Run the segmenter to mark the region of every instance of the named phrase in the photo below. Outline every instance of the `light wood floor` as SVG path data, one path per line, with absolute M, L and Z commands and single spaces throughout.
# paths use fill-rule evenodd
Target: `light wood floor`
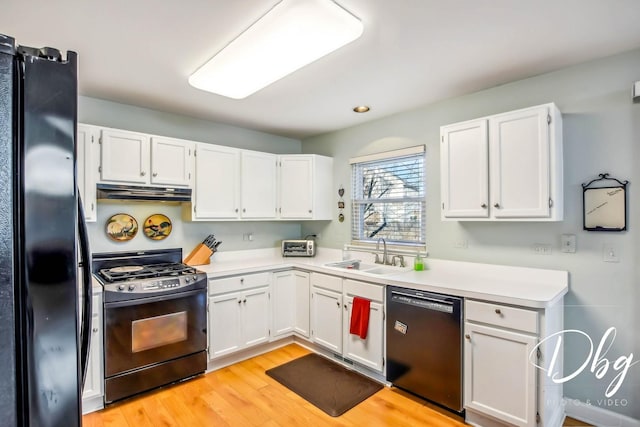
M 427 407 L 425 403 L 411 396 L 387 387 L 339 417 L 333 418 L 289 390 L 265 374 L 266 370 L 309 353 L 310 352 L 294 343 L 271 352 L 205 375 L 178 385 L 159 390 L 87 415 L 83 417 L 83 427 L 137 427 L 182 426 L 186 427 L 211 426 L 281 427 L 288 426 L 405 426 L 409 427 L 422 426 L 452 427 L 465 425 L 464 423 Z
M 332 418 L 265 374 L 266 370 L 309 353 L 308 349 L 292 344 L 287 346 L 174 386 L 168 387 L 87 415 L 83 417 L 83 427 L 191 427 L 208 426 L 273 427 L 296 426 L 379 426 L 410 427 L 423 426 L 446 427 L 466 426 L 460 418 L 399 390 L 386 387 L 338 418 Z M 572 423 L 569 419 L 565 426 L 586 425 Z

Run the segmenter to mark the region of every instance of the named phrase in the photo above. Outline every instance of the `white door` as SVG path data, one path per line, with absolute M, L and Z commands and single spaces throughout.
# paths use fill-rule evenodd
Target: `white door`
M 150 153 L 149 142 L 149 137 L 143 134 L 118 130 L 106 129 L 101 131 L 101 158 L 100 177 L 101 181 L 109 181 L 119 183 L 148 184 L 149 180 Z
M 441 132 L 441 178 L 442 216 L 446 218 L 486 218 L 489 214 L 489 186 L 487 121 L 483 119 L 442 127 Z
M 285 272 L 273 273 L 272 280 L 272 320 L 273 338 L 283 335 L 285 335 L 293 331 L 296 322 L 297 304 L 296 305 L 297 297 L 296 290 L 297 284 L 294 270 Z
M 77 184 L 83 204 L 85 222 L 94 222 L 97 220 L 96 189 L 96 183 L 99 164 L 98 142 L 99 132 L 97 128 L 79 124 L 77 128 Z
M 313 218 L 313 157 L 306 155 L 289 155 L 280 157 L 279 192 L 280 203 L 279 214 L 281 218 Z M 330 175 L 325 179 L 333 179 Z
M 194 203 L 194 215 L 196 219 L 234 219 L 239 217 L 239 177 L 240 151 L 233 148 L 201 143 L 197 145 L 196 158 L 196 181 Z
M 191 142 L 168 138 L 153 136 L 151 140 L 151 184 L 156 185 L 181 186 L 187 187 L 191 185 L 192 161 L 192 155 L 195 145 Z
M 243 346 L 250 346 L 269 341 L 269 286 L 262 287 L 246 291 L 242 294 L 242 312 L 243 342 Z
M 492 213 L 495 218 L 549 217 L 550 213 L 549 199 L 550 189 L 550 147 L 548 113 L 548 107 L 538 107 L 495 116 L 490 119 L 489 129 L 490 141 L 490 172 Z
M 277 192 L 277 156 L 273 154 L 250 151 L 242 151 L 241 158 L 241 200 L 242 209 L 241 216 L 244 218 L 276 218 Z
M 312 340 L 316 343 L 325 347 L 339 354 L 342 353 L 342 294 L 332 291 L 316 287 L 312 287 L 312 309 L 311 307 L 312 319 L 311 325 L 312 331 Z
M 310 303 L 309 299 L 310 293 L 310 278 L 309 273 L 297 271 L 294 271 L 295 291 L 295 305 L 296 309 L 295 326 L 294 331 L 307 339 L 309 337 L 310 323 Z
M 369 326 L 367 336 L 364 340 L 358 336 L 349 333 L 353 302 L 353 296 L 345 296 L 344 303 L 345 307 L 343 320 L 344 328 L 344 342 L 343 353 L 345 357 L 377 371 L 382 372 L 383 368 L 383 336 L 384 328 L 383 305 L 372 301 L 370 304 L 369 319 Z
M 238 350 L 242 346 L 241 327 L 241 305 L 242 301 L 240 292 L 235 292 L 209 298 L 209 319 L 210 359 L 228 354 Z
M 537 341 L 535 337 L 501 329 L 466 323 L 465 328 L 464 367 L 464 406 L 518 426 L 536 427 L 536 369 L 533 363 L 529 363 L 529 356 Z

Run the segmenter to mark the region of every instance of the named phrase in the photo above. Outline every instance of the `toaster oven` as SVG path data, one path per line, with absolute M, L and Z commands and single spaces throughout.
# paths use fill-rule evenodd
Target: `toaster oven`
M 281 245 L 282 257 L 311 257 L 315 256 L 315 241 L 310 239 L 303 239 L 301 240 L 283 240 Z

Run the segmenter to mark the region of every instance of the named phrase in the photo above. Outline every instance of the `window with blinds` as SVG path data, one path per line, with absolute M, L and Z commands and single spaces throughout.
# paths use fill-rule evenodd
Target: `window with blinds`
M 390 152 L 351 159 L 352 170 L 352 240 L 357 243 L 374 243 L 380 238 L 384 238 L 388 244 L 417 245 L 423 246 L 426 244 L 425 217 L 426 204 L 425 195 L 425 146 L 420 146 Z

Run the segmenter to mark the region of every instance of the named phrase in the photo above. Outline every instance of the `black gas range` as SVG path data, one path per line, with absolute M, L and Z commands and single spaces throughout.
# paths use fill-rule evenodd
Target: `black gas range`
M 93 254 L 92 271 L 103 287 L 105 370 L 105 405 L 160 387 L 189 378 L 204 372 L 207 366 L 207 315 L 206 311 L 207 277 L 205 273 L 182 263 L 182 249 L 177 249 Z
M 97 253 L 93 255 L 92 271 L 104 288 L 104 302 L 121 301 L 159 296 L 196 289 L 204 289 L 207 285 L 207 277 L 205 273 L 195 268 L 182 263 L 182 249 L 168 249 L 166 250 L 158 250 L 127 252 Z

